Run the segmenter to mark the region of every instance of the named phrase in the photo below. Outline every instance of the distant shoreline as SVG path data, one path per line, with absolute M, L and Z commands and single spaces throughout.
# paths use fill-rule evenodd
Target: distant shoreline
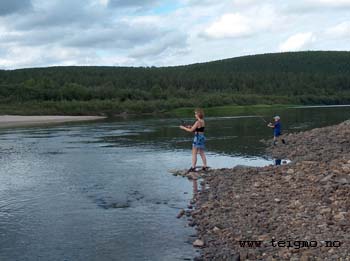
M 37 125 L 41 125 L 59 123 L 71 122 L 88 121 L 101 120 L 107 118 L 103 116 L 58 116 L 54 115 L 38 116 L 31 116 L 9 115 L 0 115 L 0 128 L 17 127 Z

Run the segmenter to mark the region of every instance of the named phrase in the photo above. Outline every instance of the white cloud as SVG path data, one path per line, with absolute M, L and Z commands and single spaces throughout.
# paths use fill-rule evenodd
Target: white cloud
M 13 46 L 7 48 L 5 53 L 0 56 L 0 64 L 3 69 L 23 68 L 36 67 L 43 67 L 55 65 L 58 66 L 72 66 L 70 65 L 97 66 L 107 65 L 114 66 L 133 66 L 137 61 L 133 58 L 131 58 L 126 55 L 109 53 L 102 54 L 98 54 L 93 50 L 80 49 L 55 46 L 33 47 Z M 3 50 L 3 45 L 0 45 L 0 50 Z
M 250 20 L 246 17 L 242 15 L 237 13 L 238 14 L 226 14 L 222 16 L 219 20 L 215 22 L 206 29 L 205 32 L 208 37 L 216 38 L 239 37 L 246 36 L 252 33 L 252 28 L 250 22 Z
M 206 28 L 203 35 L 212 38 L 236 38 L 250 36 L 257 33 L 267 30 L 273 30 L 279 27 L 280 23 L 277 22 L 284 19 L 283 15 L 278 15 L 275 10 L 273 6 L 267 5 L 252 8 L 241 13 L 227 13 L 221 16 L 221 17 Z
M 325 33 L 328 37 L 335 38 L 346 38 L 350 37 L 350 21 L 345 21 L 347 22 L 343 22 L 333 27 L 326 29 Z
M 260 1 L 256 0 L 232 0 L 232 3 L 237 6 L 252 6 L 252 5 L 257 3 Z
M 73 34 L 66 38 L 61 40 L 61 44 L 72 47 L 94 48 L 99 49 L 130 49 L 136 46 L 151 42 L 155 39 L 159 38 L 166 32 L 164 32 L 158 28 L 151 28 L 146 25 L 140 26 L 131 26 L 125 23 L 119 23 L 112 27 L 103 28 L 99 27 L 95 28 L 87 29 L 81 32 Z
M 121 17 L 120 21 L 133 26 L 144 26 L 142 27 L 148 26 L 148 27 L 152 26 L 154 27 L 161 26 L 163 21 L 162 20 L 159 16 L 151 15 L 145 15 L 141 16 L 125 16 Z
M 104 6 L 108 6 L 109 0 L 99 0 L 100 4 Z
M 182 0 L 183 3 L 190 6 L 201 6 L 214 5 L 218 3 L 218 1 L 214 0 Z M 222 2 L 226 1 L 228 0 L 222 0 Z
M 302 50 L 310 44 L 314 42 L 316 39 L 316 38 L 312 32 L 308 32 L 306 33 L 299 33 L 291 36 L 284 42 L 279 46 L 279 51 L 284 52 L 293 51 L 297 51 Z
M 21 68 L 28 67 L 43 66 L 47 66 L 52 63 L 59 64 L 74 64 L 74 59 L 72 58 L 78 56 L 77 50 L 72 50 L 65 48 L 42 48 L 32 47 L 16 46 L 12 46 L 7 48 L 7 53 L 0 58 L 0 63 L 3 67 L 8 68 L 20 67 Z
M 77 65 L 131 65 L 135 66 L 146 65 L 172 65 L 202 62 L 250 54 L 308 49 L 327 50 L 350 50 L 349 42 L 350 26 L 350 0 L 268 0 L 264 1 L 252 0 L 177 0 L 171 1 L 149 0 L 49 0 L 0 0 L 0 69 L 39 66 L 72 64 Z
M 333 7 L 343 7 L 350 6 L 350 0 L 306 0 L 306 3 L 309 3 L 315 5 L 319 5 Z
M 130 56 L 136 58 L 148 57 L 152 56 L 155 57 L 160 55 L 164 53 L 164 52 L 171 53 L 175 51 L 179 51 L 187 46 L 186 39 L 186 35 L 185 35 L 181 33 L 171 33 L 168 35 L 164 35 L 164 36 L 154 40 L 154 41 L 142 46 L 138 46 L 132 50 L 131 49 Z

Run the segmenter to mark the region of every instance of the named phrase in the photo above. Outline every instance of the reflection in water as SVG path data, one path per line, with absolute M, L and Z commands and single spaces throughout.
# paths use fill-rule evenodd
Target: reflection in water
M 193 192 L 193 196 L 192 201 L 195 202 L 197 198 L 198 194 L 198 192 L 204 191 L 205 189 L 205 183 L 203 179 L 199 179 L 199 181 L 197 177 L 194 177 L 192 180 Z M 201 187 L 199 191 L 198 189 L 198 183 L 200 181 Z
M 197 178 L 193 178 L 193 199 L 195 199 L 198 193 L 198 185 Z

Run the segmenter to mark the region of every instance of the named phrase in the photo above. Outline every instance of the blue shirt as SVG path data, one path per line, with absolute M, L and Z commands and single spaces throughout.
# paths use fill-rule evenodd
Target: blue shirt
M 281 124 L 278 120 L 276 123 L 275 121 L 274 128 L 274 136 L 280 136 L 281 134 Z

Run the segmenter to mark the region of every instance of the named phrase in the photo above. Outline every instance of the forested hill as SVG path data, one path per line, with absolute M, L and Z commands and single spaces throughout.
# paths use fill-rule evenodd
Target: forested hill
M 69 67 L 57 67 L 9 70 L 0 70 L 0 101 L 6 105 L 29 103 L 44 104 L 48 106 L 55 104 L 58 114 L 61 102 L 75 104 L 80 106 L 80 111 L 71 111 L 75 113 L 84 114 L 88 112 L 106 112 L 139 111 L 145 112 L 162 111 L 185 106 L 200 106 L 204 107 L 230 104 L 283 103 L 306 104 L 335 104 L 350 103 L 350 52 L 320 51 L 299 52 L 268 54 L 247 56 L 191 65 L 168 67 L 83 67 L 79 66 Z M 61 113 L 69 113 L 65 110 Z
M 280 53 L 256 55 L 246 56 L 222 60 L 206 63 L 191 65 L 188 67 L 201 67 L 228 71 L 245 72 L 293 72 L 298 73 L 302 72 L 309 73 L 331 73 L 350 72 L 350 52 L 338 51 L 310 51 L 306 52 L 298 52 Z

